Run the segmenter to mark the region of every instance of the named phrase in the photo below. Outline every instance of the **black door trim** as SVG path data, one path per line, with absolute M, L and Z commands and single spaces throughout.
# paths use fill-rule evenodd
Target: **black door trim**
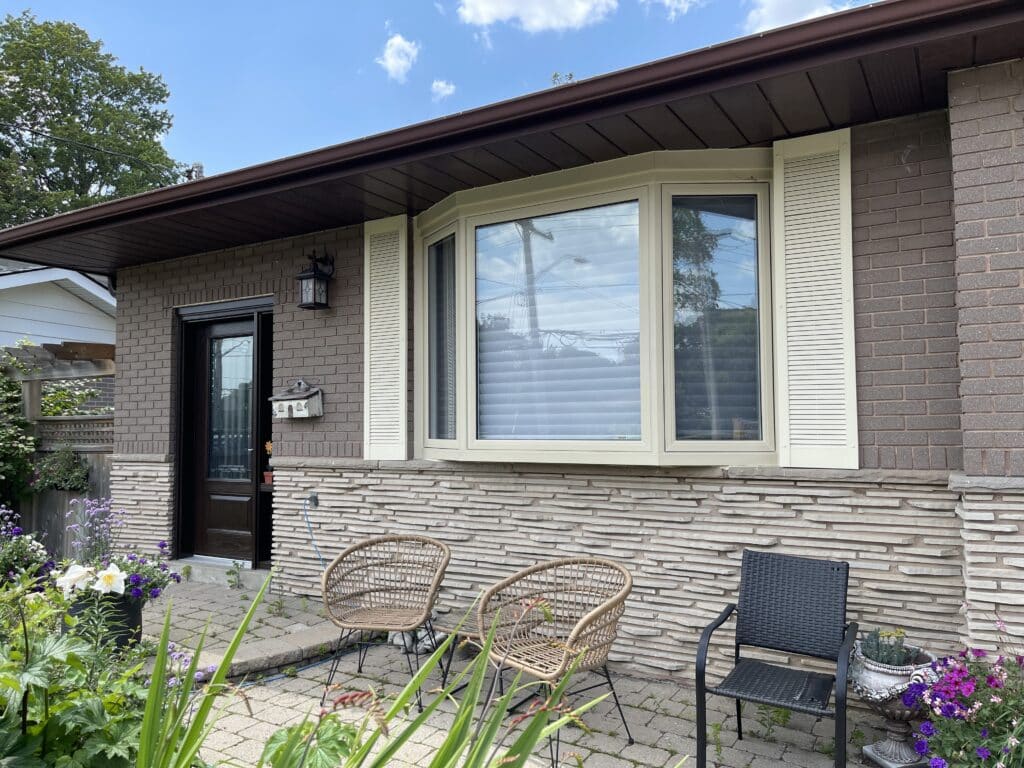
M 261 319 L 273 313 L 274 297 L 269 295 L 227 301 L 186 306 L 175 309 L 175 326 L 174 336 L 176 345 L 174 380 L 174 396 L 176 433 L 174 450 L 174 512 L 175 532 L 172 545 L 176 559 L 193 555 L 194 530 L 185 508 L 191 497 L 184 467 L 186 451 L 184 436 L 191 427 L 185 417 L 188 390 L 183 381 L 190 334 L 195 332 L 198 327 L 214 321 L 251 320 L 253 324 L 254 353 L 263 348 L 262 337 L 266 332 L 261 325 Z M 269 531 L 261 534 L 258 523 L 254 536 L 263 540 L 256 543 L 252 565 L 258 567 L 262 550 L 269 550 Z M 261 377 L 257 375 L 254 390 L 256 404 L 265 402 L 270 392 L 263 389 L 271 384 L 258 381 Z M 260 412 L 259 407 L 253 407 L 254 435 Z M 261 511 L 261 501 L 257 492 L 256 516 L 258 521 Z M 254 478 L 258 490 L 258 473 Z

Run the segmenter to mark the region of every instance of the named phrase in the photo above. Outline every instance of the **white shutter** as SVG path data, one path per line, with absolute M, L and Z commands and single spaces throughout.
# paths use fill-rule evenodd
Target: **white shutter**
M 858 450 L 855 371 L 850 155 L 849 130 L 775 142 L 772 199 L 773 245 L 779 457 L 781 466 L 819 468 L 858 468 Z
M 407 459 L 407 281 L 407 252 L 408 224 L 405 215 L 365 223 L 364 231 L 364 459 Z

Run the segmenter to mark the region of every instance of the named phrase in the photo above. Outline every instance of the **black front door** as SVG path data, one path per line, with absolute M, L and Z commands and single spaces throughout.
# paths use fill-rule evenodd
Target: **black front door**
M 268 408 L 266 402 L 269 373 L 265 358 L 270 346 L 264 336 L 269 330 L 269 315 L 251 314 L 243 317 L 187 322 L 184 328 L 182 370 L 182 420 L 181 549 L 185 554 L 207 555 L 258 564 L 269 542 L 258 541 L 269 536 L 268 526 L 260 519 L 269 513 L 269 505 L 260 503 L 261 486 L 259 481 L 265 460 L 264 442 L 269 438 Z

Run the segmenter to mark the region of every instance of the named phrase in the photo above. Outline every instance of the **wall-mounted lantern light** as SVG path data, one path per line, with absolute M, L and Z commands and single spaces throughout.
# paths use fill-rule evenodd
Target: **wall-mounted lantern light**
M 315 248 L 309 258 L 311 265 L 296 276 L 299 283 L 299 308 L 308 309 L 325 309 L 329 307 L 328 298 L 328 283 L 334 273 L 334 257 L 325 253 L 318 257 Z

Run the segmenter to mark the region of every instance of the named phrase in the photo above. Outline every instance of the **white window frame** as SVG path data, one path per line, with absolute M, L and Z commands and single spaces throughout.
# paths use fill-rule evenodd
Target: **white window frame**
M 768 196 L 772 170 L 771 149 L 658 151 L 656 152 L 455 193 L 416 218 L 414 249 L 414 456 L 430 460 L 642 465 L 776 465 L 774 437 L 771 274 Z M 640 271 L 641 439 L 636 441 L 544 440 L 487 440 L 476 437 L 476 382 L 475 227 L 491 224 L 629 201 L 639 200 Z M 664 205 L 683 188 L 689 194 L 715 194 L 725 190 L 758 196 L 758 270 L 762 387 L 762 440 L 753 441 L 675 441 L 672 344 L 671 279 L 671 252 L 666 249 Z M 429 439 L 428 343 L 426 249 L 451 234 L 455 235 L 456 281 L 456 436 L 454 440 Z
M 770 254 L 771 239 L 769 202 L 770 188 L 768 182 L 755 183 L 686 183 L 666 184 L 662 186 L 662 281 L 664 388 L 663 404 L 666 453 L 687 456 L 712 453 L 716 459 L 708 464 L 770 464 L 775 457 L 774 401 L 772 339 L 772 274 Z M 761 440 L 676 440 L 673 280 L 672 227 L 672 199 L 678 196 L 706 196 L 712 195 L 754 196 L 756 200 L 757 224 L 757 270 Z

